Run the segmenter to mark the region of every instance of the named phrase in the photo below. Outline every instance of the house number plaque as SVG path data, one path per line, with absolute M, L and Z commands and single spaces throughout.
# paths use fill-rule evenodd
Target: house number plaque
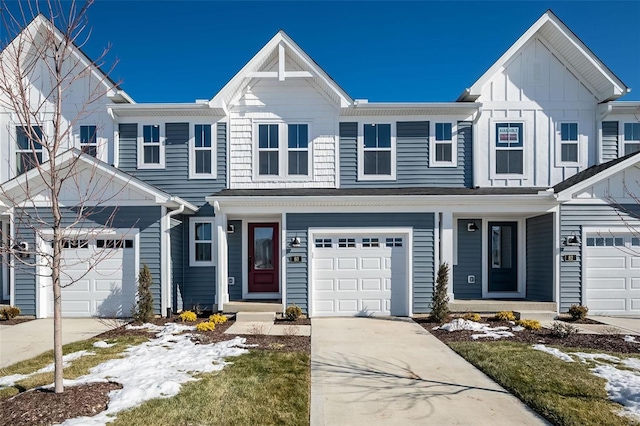
M 302 260 L 302 256 L 290 256 L 289 259 L 290 262 L 293 263 L 300 263 Z
M 569 262 L 573 262 L 577 261 L 577 257 L 575 254 L 572 254 L 568 255 L 563 255 L 563 260 Z

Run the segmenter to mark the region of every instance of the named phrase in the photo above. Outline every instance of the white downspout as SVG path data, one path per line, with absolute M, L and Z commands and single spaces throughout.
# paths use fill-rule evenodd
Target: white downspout
M 173 288 L 173 276 L 171 266 L 172 265 L 171 258 L 171 236 L 170 231 L 171 223 L 170 221 L 171 217 L 178 215 L 184 212 L 185 208 L 184 204 L 180 204 L 178 209 L 171 211 L 166 214 L 167 226 L 165 240 L 166 247 L 164 263 L 165 265 L 165 271 L 168 284 L 165 293 L 165 304 L 166 308 L 173 308 L 172 304 L 173 302 L 173 292 L 171 291 Z

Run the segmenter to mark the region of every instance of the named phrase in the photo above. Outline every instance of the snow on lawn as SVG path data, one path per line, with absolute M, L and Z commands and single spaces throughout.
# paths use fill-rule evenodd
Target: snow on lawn
M 28 374 L 16 374 L 8 376 L 0 377 L 0 388 L 5 387 L 13 386 L 16 382 L 38 374 L 44 373 L 53 372 L 56 364 L 52 363 L 32 373 Z M 84 350 L 74 352 L 67 355 L 63 356 L 63 367 L 68 367 L 72 361 L 85 356 L 95 355 L 95 352 Z
M 150 324 L 134 327 L 138 329 L 147 329 L 156 333 L 155 339 L 127 349 L 123 353 L 124 357 L 107 361 L 92 368 L 88 374 L 75 380 L 65 381 L 66 386 L 96 382 L 113 381 L 122 384 L 124 388 L 109 392 L 108 409 L 92 417 L 83 417 L 67 420 L 62 425 L 103 425 L 114 420 L 117 412 L 135 407 L 150 399 L 159 398 L 168 398 L 177 395 L 183 383 L 199 380 L 194 375 L 221 370 L 226 365 L 225 358 L 244 354 L 248 352 L 245 338 L 237 337 L 231 340 L 212 344 L 197 344 L 190 340 L 190 334 L 176 335 L 180 332 L 194 330 L 195 327 L 172 323 L 163 327 Z
M 115 345 L 115 343 L 112 343 L 110 344 L 104 341 L 96 341 L 98 342 L 94 342 L 93 346 L 97 348 L 109 348 Z
M 471 335 L 471 338 L 475 340 L 479 338 L 490 337 L 494 339 L 498 339 L 504 337 L 514 337 L 513 333 L 509 331 L 509 327 L 504 326 L 494 327 L 490 327 L 484 324 L 478 323 L 473 321 L 465 320 L 461 318 L 457 318 L 448 323 L 433 329 L 439 329 L 451 332 L 463 330 L 474 331 L 480 332 L 481 333 Z M 513 331 L 522 331 L 515 328 L 514 326 Z
M 594 375 L 605 379 L 607 383 L 605 387 L 610 399 L 621 404 L 624 410 L 619 414 L 634 418 L 636 420 L 640 420 L 640 360 L 636 358 L 629 358 L 623 359 L 606 354 L 598 353 L 587 353 L 579 352 L 565 353 L 553 348 L 548 348 L 543 345 L 534 345 L 533 348 L 539 350 L 549 353 L 567 362 L 573 362 L 572 356 L 579 358 L 583 362 L 592 361 L 596 366 L 590 370 Z M 619 369 L 618 365 L 626 367 L 626 369 Z

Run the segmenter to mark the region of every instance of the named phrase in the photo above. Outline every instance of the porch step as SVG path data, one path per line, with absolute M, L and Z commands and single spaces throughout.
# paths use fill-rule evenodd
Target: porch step
M 477 313 L 495 313 L 501 311 L 546 311 L 555 313 L 557 306 L 555 302 L 544 302 L 520 300 L 494 300 L 489 299 L 485 300 L 456 300 L 449 303 L 449 311 L 456 313 L 472 312 Z
M 279 313 L 283 312 L 283 305 L 278 302 L 268 303 L 270 302 L 256 302 L 236 301 L 224 303 L 222 311 L 225 313 L 252 312 L 268 312 Z
M 236 322 L 268 322 L 273 323 L 275 320 L 275 312 L 246 312 L 236 312 Z
M 552 321 L 558 316 L 556 312 L 552 311 L 546 311 L 524 310 L 514 311 L 515 316 L 519 319 L 529 319 L 541 321 Z

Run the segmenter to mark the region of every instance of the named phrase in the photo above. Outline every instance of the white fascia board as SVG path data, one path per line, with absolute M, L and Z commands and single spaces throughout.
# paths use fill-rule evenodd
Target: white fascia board
M 196 115 L 202 115 L 222 117 L 226 115 L 222 108 L 212 108 L 209 104 L 187 103 L 150 103 L 148 104 L 108 104 L 107 107 L 115 116 L 124 117 L 134 117 L 138 114 L 153 112 L 190 112 Z
M 389 103 L 382 102 L 376 103 L 356 104 L 348 108 L 343 109 L 342 116 L 356 115 L 352 113 L 357 112 L 363 115 L 369 112 L 374 112 L 379 113 L 382 111 L 388 111 L 390 115 L 394 115 L 394 111 L 407 111 L 416 110 L 416 114 L 421 115 L 427 114 L 438 115 L 458 115 L 465 118 L 477 112 L 482 107 L 482 103 L 476 102 L 463 102 L 431 103 L 427 102 L 421 103 L 417 102 L 399 103 Z
M 625 113 L 636 114 L 640 113 L 640 101 L 618 101 L 614 102 L 610 102 L 607 104 L 611 109 L 610 113 L 614 114 L 619 113 L 617 114 Z

